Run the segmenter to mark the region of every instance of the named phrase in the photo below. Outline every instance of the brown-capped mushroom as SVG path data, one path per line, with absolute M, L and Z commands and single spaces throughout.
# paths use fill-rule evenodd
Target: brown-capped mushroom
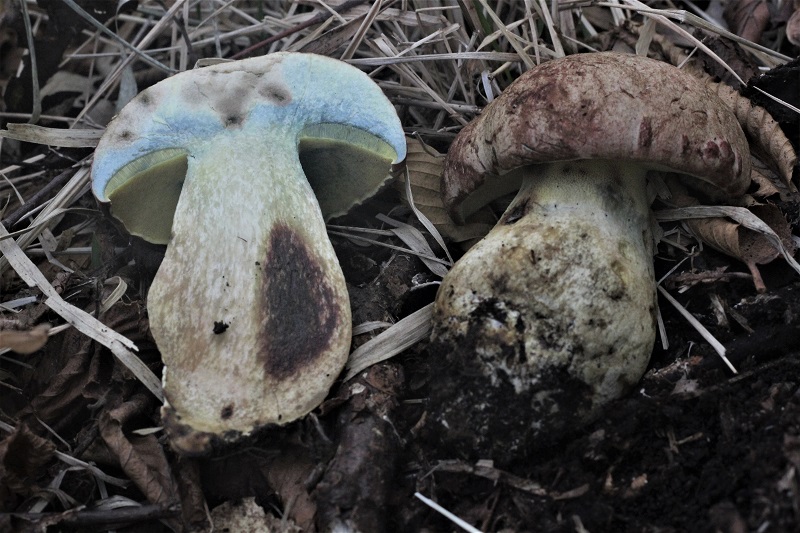
M 405 157 L 403 130 L 392 105 L 368 75 L 340 61 L 309 54 L 280 53 L 183 72 L 145 90 L 130 102 L 110 124 L 96 150 L 93 168 L 93 192 L 132 233 L 152 242 L 168 244 L 166 254 L 148 294 L 149 323 L 164 361 L 164 423 L 174 448 L 185 453 L 204 453 L 216 439 L 232 440 L 264 425 L 288 423 L 308 413 L 322 401 L 347 360 L 351 337 L 350 307 L 344 277 L 326 232 L 325 219 L 341 213 L 375 192 L 387 179 L 391 163 Z
M 460 220 L 514 183 L 522 183 L 519 192 L 492 231 L 465 254 L 445 277 L 435 300 L 433 344 L 446 358 L 446 371 L 455 377 L 438 380 L 432 394 L 430 428 L 463 455 L 493 458 L 504 462 L 524 454 L 534 439 L 543 442 L 595 416 L 601 406 L 633 387 L 645 370 L 655 341 L 656 293 L 652 260 L 654 247 L 647 179 L 649 170 L 684 173 L 710 193 L 727 198 L 742 194 L 749 185 L 750 159 L 746 138 L 731 111 L 698 81 L 665 63 L 633 55 L 592 52 L 547 62 L 523 74 L 458 135 L 447 155 L 442 182 L 444 200 L 454 219 Z

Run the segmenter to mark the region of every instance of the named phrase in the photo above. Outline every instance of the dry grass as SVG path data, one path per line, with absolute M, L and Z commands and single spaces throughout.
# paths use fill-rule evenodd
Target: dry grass
M 140 1 L 136 10 L 97 20 L 69 0 L 63 2 L 90 23 L 67 48 L 50 78 L 33 81 L 33 113 L 0 112 L 9 129 L 0 138 L 0 219 L 0 320 L 14 328 L 26 326 L 14 318 L 32 301 L 21 296 L 35 293 L 64 321 L 49 332 L 57 335 L 70 325 L 109 348 L 155 395 L 160 396 L 159 380 L 136 357 L 134 344 L 82 309 L 69 303 L 69 295 L 60 294 L 59 274 L 76 272 L 93 284 L 116 283 L 92 258 L 94 229 L 106 220 L 96 211 L 89 190 L 91 156 L 64 164 L 78 152 L 65 149 L 94 146 L 109 118 L 142 88 L 175 73 L 192 68 L 197 61 L 258 55 L 284 50 L 314 52 L 338 58 L 366 70 L 397 106 L 406 132 L 443 151 L 459 130 L 514 79 L 538 63 L 567 54 L 605 49 L 611 42 L 629 52 L 660 54 L 658 38 L 681 44 L 687 55 L 701 49 L 735 80 L 742 80 L 736 70 L 692 33 L 694 29 L 729 38 L 752 53 L 759 66 L 770 69 L 790 59 L 774 50 L 781 42 L 751 43 L 721 28 L 716 14 L 696 10 L 664 9 L 664 3 L 621 0 L 607 2 L 524 0 L 387 0 L 372 2 L 354 0 L 206 0 Z M 382 347 L 369 361 L 380 360 L 426 335 L 427 307 L 413 321 L 413 330 L 394 329 L 367 347 Z M 22 55 L 25 41 L 54 30 L 55 24 L 46 10 L 30 0 L 24 1 L 30 35 L 19 35 Z M 410 247 L 436 269 L 450 263 L 447 257 L 433 257 L 430 249 L 419 248 L 383 229 L 374 238 L 401 251 Z M 42 194 L 52 175 L 45 163 L 54 159 L 62 169 L 60 185 Z M 0 81 L 5 86 L 19 72 L 28 77 L 30 71 L 11 63 L 9 75 Z M 18 143 L 15 139 L 51 146 L 47 150 Z M 0 16 L 11 13 L 10 3 L 0 1 Z M 62 95 L 54 107 L 42 106 L 53 95 Z M 41 62 L 49 50 L 45 47 L 30 61 Z M 362 232 L 334 228 L 361 239 Z M 625 33 L 630 45 L 615 35 Z M 106 309 L 117 300 L 104 301 Z M 364 368 L 360 359 L 353 368 Z
M 70 1 L 66 2 L 93 26 L 81 32 L 82 41 L 66 51 L 56 74 L 40 86 L 33 84 L 34 101 L 64 91 L 80 91 L 68 109 L 42 110 L 39 104 L 31 115 L 4 113 L 9 125 L 3 147 L 4 161 L 15 159 L 15 138 L 59 148 L 93 146 L 110 116 L 143 87 L 176 72 L 191 68 L 199 59 L 227 58 L 285 50 L 314 52 L 336 57 L 367 70 L 400 110 L 405 130 L 427 142 L 445 146 L 480 109 L 521 73 L 540 62 L 569 53 L 591 51 L 603 47 L 603 36 L 634 21 L 646 21 L 634 48 L 641 53 L 659 32 L 705 51 L 738 79 L 733 69 L 690 33 L 694 27 L 731 38 L 755 53 L 765 68 L 790 59 L 761 45 L 748 42 L 719 27 L 711 14 L 652 8 L 634 0 L 617 2 L 565 2 L 558 5 L 542 1 L 470 2 L 423 0 L 370 2 L 356 1 L 267 1 L 177 0 L 165 11 L 159 2 L 140 2 L 138 11 L 120 13 L 114 20 L 97 20 Z M 0 271 L 7 287 L 13 286 L 13 275 L 8 272 L 11 253 L 19 249 L 38 259 L 43 252 L 54 265 L 71 270 L 47 253 L 47 242 L 60 239 L 50 232 L 67 213 L 87 204 L 89 158 L 75 164 L 70 178 L 52 199 L 34 204 L 24 215 L 31 223 L 14 226 L 15 245 L 5 236 L 6 257 L 0 258 Z M 42 170 L 27 174 L 18 164 L 0 164 L 0 195 L 8 199 L 3 214 L 16 213 L 43 186 Z M 35 36 L 53 25 L 47 13 L 30 1 L 25 4 L 31 22 L 30 30 Z M 64 231 L 87 237 L 101 218 L 90 214 L 85 222 Z M 113 343 L 102 335 L 100 323 L 87 326 L 87 333 L 110 347 Z M 17 255 L 13 267 L 21 276 L 34 265 Z M 43 160 L 41 154 L 23 159 L 23 165 L 33 165 Z M 62 315 L 67 322 L 74 323 L 74 309 Z M 41 278 L 36 284 L 44 292 L 48 290 Z M 80 252 L 67 248 L 61 254 Z

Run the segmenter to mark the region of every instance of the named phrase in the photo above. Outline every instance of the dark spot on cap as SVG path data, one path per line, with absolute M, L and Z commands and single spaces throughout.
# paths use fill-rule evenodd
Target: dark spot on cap
M 325 274 L 308 248 L 301 235 L 283 223 L 273 227 L 263 266 L 264 278 L 262 292 L 265 305 L 261 343 L 259 355 L 267 374 L 279 379 L 286 379 L 312 364 L 327 350 L 340 321 L 340 304 L 336 300 L 336 294 Z
M 225 122 L 225 126 L 227 127 L 231 127 L 240 125 L 243 121 L 242 117 L 238 115 L 230 115 L 226 117 Z
M 652 143 L 653 138 L 652 129 L 652 125 L 651 121 L 649 117 L 645 117 L 641 122 L 639 128 L 638 142 L 638 146 L 642 148 L 649 147 Z
M 230 418 L 233 414 L 234 408 L 232 404 L 230 404 L 226 406 L 221 410 L 220 415 L 221 419 L 226 420 Z
M 152 103 L 152 99 L 148 93 L 144 92 L 139 94 L 139 103 L 143 105 L 144 106 L 148 106 Z
M 229 324 L 226 323 L 222 321 L 215 321 L 213 325 L 213 333 L 216 335 L 224 333 L 229 327 Z
M 275 84 L 268 84 L 258 89 L 261 96 L 269 100 L 276 105 L 288 105 L 292 100 L 290 92 L 285 88 Z
M 690 140 L 687 135 L 683 134 L 681 136 L 681 154 L 686 155 L 690 152 L 691 148 L 691 144 Z
M 718 159 L 720 156 L 720 148 L 716 142 L 712 141 L 707 141 L 702 149 L 702 155 L 703 159 Z
M 127 141 L 133 138 L 133 133 L 129 130 L 125 130 L 119 133 L 119 140 L 126 141 Z

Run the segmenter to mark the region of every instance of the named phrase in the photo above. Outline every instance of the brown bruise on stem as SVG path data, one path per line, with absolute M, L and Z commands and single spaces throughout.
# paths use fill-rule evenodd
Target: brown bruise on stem
M 150 209 L 139 217 L 142 238 L 152 237 L 152 219 L 159 218 L 156 240 L 169 246 L 147 295 L 151 330 L 164 360 L 164 426 L 174 448 L 181 453 L 201 454 L 217 443 L 233 441 L 259 428 L 290 423 L 318 406 L 345 365 L 351 341 L 351 319 L 346 283 L 327 235 L 322 208 L 298 158 L 298 142 L 318 133 L 324 153 L 333 150 L 338 157 L 334 166 L 352 182 L 348 188 L 339 185 L 329 159 L 322 162 L 322 179 L 337 182 L 331 189 L 341 197 L 334 211 L 345 210 L 375 191 L 385 179 L 390 163 L 402 155 L 402 130 L 390 103 L 366 75 L 329 58 L 277 53 L 270 56 L 204 68 L 175 75 L 169 81 L 152 86 L 126 106 L 107 131 L 97 150 L 93 172 L 95 196 L 103 202 L 128 196 L 147 198 Z M 342 151 L 339 141 L 365 146 L 364 154 Z M 125 220 L 124 208 L 115 207 L 114 214 Z M 375 174 L 375 180 L 365 182 L 364 174 Z M 137 184 L 121 186 L 134 178 Z
M 285 224 L 278 224 L 271 232 L 266 254 L 262 291 L 264 304 L 264 315 L 258 356 L 263 365 L 265 374 L 279 380 L 287 379 L 302 371 L 324 355 L 329 348 L 341 320 L 336 294 L 328 279 L 305 244 L 301 235 Z

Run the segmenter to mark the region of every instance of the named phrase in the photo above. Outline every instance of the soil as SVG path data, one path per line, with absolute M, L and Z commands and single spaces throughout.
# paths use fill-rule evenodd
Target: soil
M 791 531 L 799 530 L 797 476 L 800 422 L 800 351 L 800 285 L 795 281 L 758 296 L 747 282 L 713 283 L 688 290 L 680 299 L 706 326 L 717 322 L 707 305 L 714 294 L 740 314 L 740 321 L 752 329 L 751 334 L 736 323 L 709 328 L 728 347 L 728 356 L 739 373 L 734 375 L 665 300 L 660 302 L 671 348 L 654 350 L 650 369 L 634 392 L 609 406 L 599 420 L 546 447 L 532 446 L 527 458 L 504 466 L 502 475 L 487 466 L 477 472 L 475 457 L 456 457 L 426 442 L 407 463 L 428 466 L 414 472 L 416 488 L 456 514 L 485 531 L 601 531 Z M 398 530 L 448 531 L 455 528 L 431 512 L 419 512 Z M 786 279 L 781 267 L 768 273 L 772 280 Z M 702 262 L 720 260 L 712 253 L 697 258 Z M 427 385 L 432 388 L 447 375 L 437 375 Z M 408 362 L 406 366 L 425 365 L 425 358 Z
M 663 297 L 659 302 L 665 335 L 657 340 L 646 375 L 628 395 L 608 405 L 594 422 L 526 445 L 523 454 L 498 459 L 450 446 L 432 416 L 431 394 L 453 375 L 443 355 L 424 340 L 388 361 L 374 365 L 348 382 L 337 382 L 326 401 L 305 419 L 282 428 L 266 428 L 245 440 L 201 458 L 178 457 L 162 434 L 159 402 L 107 350 L 71 328 L 51 337 L 45 347 L 30 355 L 4 354 L 0 361 L 0 393 L 0 421 L 17 429 L 0 432 L 0 531 L 207 531 L 212 515 L 218 531 L 271 531 L 456 532 L 461 528 L 414 496 L 428 497 L 474 527 L 486 532 L 800 532 L 800 280 L 781 259 L 760 267 L 768 291 L 758 294 L 745 266 L 708 248 L 694 253 L 664 282 L 670 293 L 725 346 L 734 374 L 695 329 Z M 92 313 L 139 346 L 138 356 L 158 375 L 161 369 L 160 355 L 149 332 L 145 297 L 164 250 L 130 239 L 105 217 L 92 237 L 75 237 L 80 246 L 92 246 L 92 258 L 60 258 L 77 269 L 72 275 L 42 260 L 37 263 L 53 286 L 70 303 Z M 337 236 L 334 242 L 348 281 L 354 323 L 394 322 L 434 301 L 435 279 L 417 257 L 378 246 L 362 246 Z M 46 158 L 25 168 L 51 178 L 90 154 L 90 150 L 25 147 L 24 153 L 43 152 Z M 377 226 L 376 212 L 412 222 L 393 210 L 401 203 L 391 190 L 359 208 L 342 223 L 362 227 Z M 19 313 L 0 317 L 12 329 L 25 329 L 42 322 L 63 323 L 40 299 Z M 764 77 L 750 85 L 774 93 L 783 85 L 791 88 L 779 94 L 797 107 L 796 62 L 778 78 Z M 124 298 L 104 314 L 99 305 L 113 289 L 98 282 L 114 275 L 129 283 Z M 1 279 L 2 301 L 40 295 L 10 275 Z M 663 245 L 655 262 L 658 279 L 685 257 Z M 70 37 L 65 34 L 53 41 L 49 71 L 55 71 Z M 230 514 L 253 519 L 251 526 L 223 526 L 220 508 Z M 780 204 L 797 236 L 800 225 L 797 203 Z M 67 214 L 54 235 L 85 221 L 85 213 Z M 788 114 L 784 126 L 791 139 L 798 139 L 797 114 Z M 89 194 L 72 206 L 97 210 Z M 9 230 L 16 230 L 14 212 L 2 214 Z M 519 423 L 530 423 L 530 413 L 518 412 Z M 498 442 L 512 441 L 514 434 L 496 434 Z M 356 336 L 354 345 L 368 341 L 372 333 Z M 32 93 L 26 85 L 13 91 L 26 97 Z M 110 15 L 120 2 L 107 2 Z
M 363 531 L 456 531 L 460 528 L 412 496 L 418 491 L 483 531 L 731 531 L 795 531 L 799 529 L 800 407 L 800 283 L 784 263 L 761 267 L 769 291 L 758 295 L 748 277 L 720 276 L 715 268 L 731 260 L 712 251 L 704 251 L 673 275 L 696 281 L 686 292 L 671 291 L 726 347 L 735 375 L 666 300 L 660 303 L 670 348 L 657 343 L 648 373 L 632 393 L 609 406 L 596 421 L 544 444 L 531 442 L 523 459 L 494 463 L 491 458 L 457 452 L 442 445 L 429 419 L 431 391 L 449 376 L 425 340 L 394 359 L 374 366 L 349 382 L 338 384 L 322 408 L 295 425 L 264 430 L 245 442 L 219 450 L 203 459 L 181 459 L 171 453 L 163 436 L 154 441 L 166 463 L 150 468 L 175 479 L 174 494 L 181 498 L 183 524 L 202 525 L 206 520 L 203 499 L 210 508 L 251 497 L 278 516 L 284 514 L 307 532 L 349 522 Z M 132 429 L 158 424 L 158 405 L 102 350 L 69 331 L 29 360 L 23 395 L 3 394 L 3 412 L 33 428 L 35 414 L 69 443 L 75 457 L 96 462 L 107 474 L 126 477 L 103 418 L 127 405 L 134 416 L 118 420 L 136 449 Z M 366 248 L 335 238 L 350 286 L 355 322 L 398 319 L 433 301 L 434 288 L 417 286 L 428 279 L 424 265 L 414 257 L 374 246 Z M 146 270 L 129 274 L 140 284 L 129 289 L 130 300 L 105 320 L 139 344 L 141 358 L 158 369 L 158 354 L 148 335 L 145 311 L 140 297 L 158 262 L 158 249 L 136 247 L 140 257 L 155 257 Z M 91 502 L 96 487 L 88 473 L 67 475 L 59 489 L 79 501 Z M 42 517 L 3 514 L 5 526 L 17 531 L 33 531 Z M 92 531 L 84 514 L 71 522 L 59 514 L 59 530 Z M 95 294 L 76 278 L 64 279 L 64 291 L 77 290 L 87 302 Z M 125 531 L 152 531 L 166 526 L 137 517 Z M 57 462 L 34 471 L 43 486 L 59 469 Z M 385 207 L 379 199 L 354 216 L 362 222 Z M 159 507 L 160 516 L 179 528 L 175 505 Z M 135 484 L 117 492 L 140 502 L 144 497 Z M 5 505 L 21 505 L 23 493 L 5 492 Z M 724 320 L 712 310 L 712 300 L 728 309 Z M 675 262 L 659 258 L 656 269 L 665 272 Z M 110 243 L 122 237 L 109 228 Z

